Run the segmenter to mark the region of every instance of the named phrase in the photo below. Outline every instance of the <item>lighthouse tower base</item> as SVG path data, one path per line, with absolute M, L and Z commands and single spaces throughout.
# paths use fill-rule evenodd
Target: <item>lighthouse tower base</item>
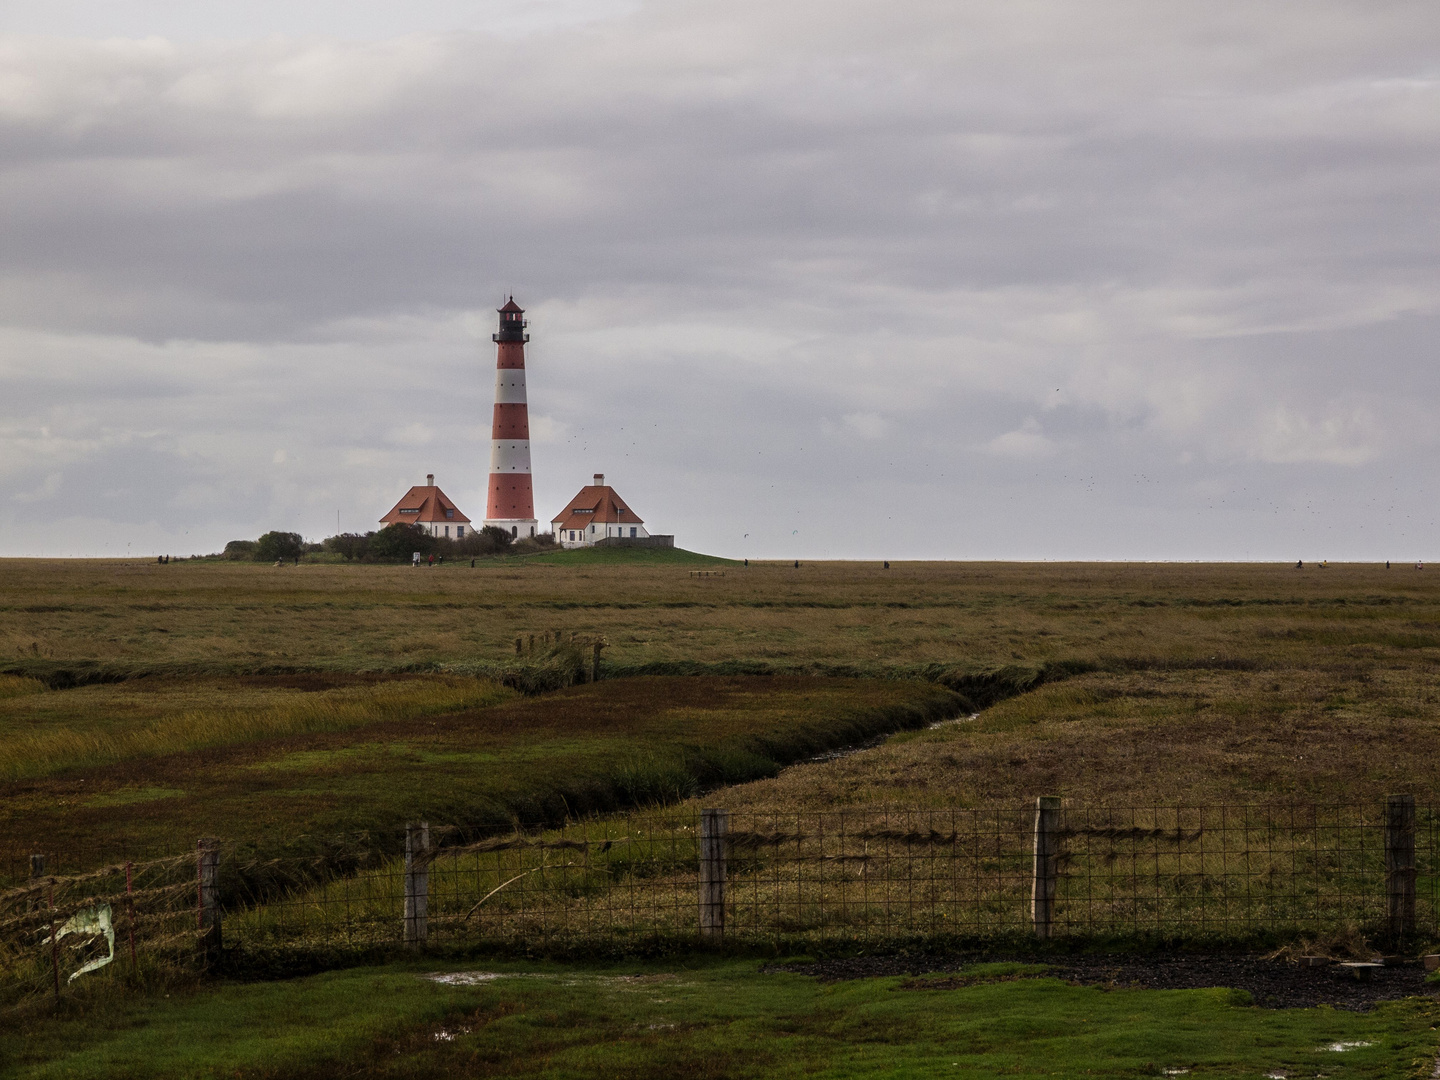
M 483 522 L 483 526 L 500 528 L 514 539 L 534 538 L 538 533 L 538 519 L 488 519 Z

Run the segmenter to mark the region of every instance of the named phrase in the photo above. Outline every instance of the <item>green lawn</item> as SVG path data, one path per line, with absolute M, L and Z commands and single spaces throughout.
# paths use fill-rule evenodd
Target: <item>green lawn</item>
M 943 989 L 909 989 L 900 977 L 822 984 L 801 975 L 760 973 L 756 961 L 695 961 L 687 963 L 592 966 L 476 962 L 443 966 L 433 962 L 334 972 L 280 983 L 219 985 L 192 992 L 70 1001 L 53 1017 L 19 1022 L 0 1035 L 3 1076 L 19 1078 L 241 1078 L 322 1076 L 622 1078 L 626 1080 L 767 1077 L 1263 1077 L 1428 1077 L 1435 1057 L 1440 1008 L 1430 999 L 1409 999 L 1362 1014 L 1330 1009 L 1263 1010 L 1229 990 L 1147 991 L 1078 987 L 1002 964 L 974 970 L 999 980 Z
M 643 548 L 597 547 L 558 551 L 530 556 L 521 556 L 525 561 L 548 565 L 581 567 L 588 566 L 619 566 L 626 565 L 639 567 L 684 565 L 699 568 L 722 569 L 727 566 L 741 566 L 741 561 L 712 556 L 679 548 Z

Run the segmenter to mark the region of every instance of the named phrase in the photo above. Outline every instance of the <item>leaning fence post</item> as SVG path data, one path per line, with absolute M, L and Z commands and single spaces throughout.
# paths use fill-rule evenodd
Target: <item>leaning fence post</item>
M 404 868 L 404 939 L 407 944 L 416 945 L 424 943 L 428 936 L 428 879 L 430 847 L 427 822 L 406 824 Z
M 197 924 L 201 957 L 207 965 L 213 964 L 219 957 L 222 945 L 221 915 L 218 903 L 217 888 L 218 867 L 220 855 L 218 840 L 203 837 L 197 844 Z
M 1053 796 L 1039 796 L 1037 800 L 1034 831 L 1034 849 L 1032 895 L 1032 922 L 1035 935 L 1043 940 L 1051 937 L 1057 877 L 1059 840 L 1059 819 L 1061 798 Z
M 1389 931 L 1392 937 L 1397 939 L 1414 932 L 1416 924 L 1416 879 L 1415 836 L 1416 808 L 1414 795 L 1389 795 L 1386 801 L 1385 836 L 1385 860 Z
M 718 941 L 723 938 L 725 918 L 726 836 L 728 829 L 728 814 L 724 809 L 702 809 L 700 826 L 699 877 L 699 920 L 700 934 L 703 939 Z

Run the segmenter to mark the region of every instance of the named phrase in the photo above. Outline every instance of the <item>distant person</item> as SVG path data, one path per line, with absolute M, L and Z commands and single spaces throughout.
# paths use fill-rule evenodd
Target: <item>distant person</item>
M 412 567 L 418 567 L 421 562 L 421 554 L 417 551 L 412 553 Z
M 800 567 L 800 563 L 797 559 L 794 563 L 794 568 L 798 569 Z
M 747 557 L 744 561 L 744 565 L 747 569 L 748 567 L 748 559 Z
M 1387 560 L 1385 565 L 1387 570 L 1391 569 L 1391 565 L 1390 560 Z
M 428 558 L 428 567 L 433 568 L 435 561 L 435 557 L 432 553 Z
M 1417 560 L 1415 568 L 1418 570 L 1423 570 L 1423 560 Z
M 890 565 L 888 561 L 885 561 L 883 564 L 885 570 L 890 570 Z
M 1297 560 L 1295 568 L 1298 570 L 1303 569 L 1303 560 Z
M 475 568 L 476 562 L 474 558 L 472 558 L 470 566 L 472 567 L 470 568 Z
M 157 564 L 163 564 L 164 560 L 164 556 L 157 556 Z

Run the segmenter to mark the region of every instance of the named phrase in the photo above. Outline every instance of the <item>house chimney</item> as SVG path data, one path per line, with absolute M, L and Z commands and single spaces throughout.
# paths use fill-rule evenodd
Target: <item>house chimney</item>
M 604 486 L 604 474 L 594 474 L 594 486 Z
M 427 486 L 432 487 L 434 486 L 434 474 L 427 474 L 426 481 L 427 479 Z

